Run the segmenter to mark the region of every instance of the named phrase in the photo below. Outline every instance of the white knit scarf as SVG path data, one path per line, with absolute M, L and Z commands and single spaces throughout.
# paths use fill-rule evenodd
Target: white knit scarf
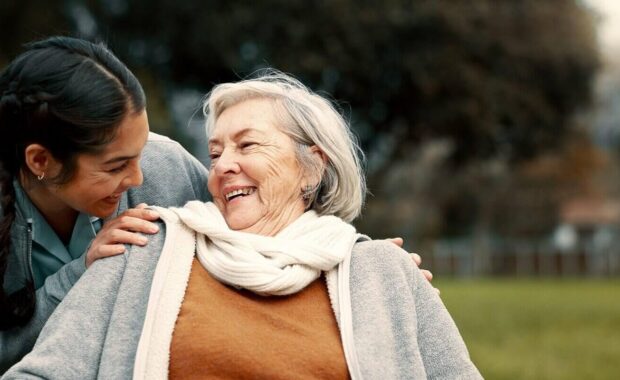
M 187 226 L 197 232 L 197 258 L 208 272 L 222 282 L 233 286 L 247 289 L 261 295 L 286 295 L 298 292 L 320 276 L 321 272 L 331 270 L 351 254 L 352 249 L 359 236 L 353 226 L 334 216 L 319 216 L 313 211 L 306 212 L 274 237 L 265 236 L 231 230 L 227 225 L 221 213 L 214 204 L 191 201 L 182 208 L 172 209 Z

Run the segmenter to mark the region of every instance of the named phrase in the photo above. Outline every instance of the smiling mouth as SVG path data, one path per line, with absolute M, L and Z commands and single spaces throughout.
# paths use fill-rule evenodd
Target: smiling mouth
M 253 194 L 256 190 L 256 188 L 254 187 L 246 187 L 248 188 L 243 188 L 234 190 L 224 195 L 227 202 L 229 202 L 234 199 L 237 198 L 242 197 Z
M 117 194 L 119 195 L 112 195 L 105 198 L 103 199 L 106 201 L 112 203 L 116 202 L 120 199 L 121 195 L 122 194 Z

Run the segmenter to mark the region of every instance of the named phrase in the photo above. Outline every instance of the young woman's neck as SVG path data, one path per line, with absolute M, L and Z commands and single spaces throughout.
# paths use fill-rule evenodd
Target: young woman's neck
M 20 183 L 22 187 L 32 203 L 38 210 L 63 243 L 67 244 L 70 240 L 76 220 L 79 214 L 77 210 L 71 208 L 56 198 L 49 190 L 48 186 L 55 186 L 53 185 L 45 185 L 26 177 L 22 172 L 20 175 Z

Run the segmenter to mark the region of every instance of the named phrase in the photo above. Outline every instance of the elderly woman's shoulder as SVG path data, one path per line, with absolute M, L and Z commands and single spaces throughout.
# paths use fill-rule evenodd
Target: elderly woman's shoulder
M 141 155 L 141 163 L 143 171 L 146 170 L 150 172 L 150 169 L 154 169 L 153 172 L 163 171 L 167 172 L 171 163 L 175 166 L 178 167 L 180 163 L 188 159 L 189 155 L 180 143 L 165 136 L 150 132 L 149 133 L 148 138 Z
M 143 154 L 149 152 L 161 152 L 162 150 L 171 152 L 182 151 L 185 150 L 180 143 L 166 136 L 158 134 L 153 132 L 149 132 L 146 144 L 144 148 Z
M 357 259 L 362 259 L 365 261 L 369 261 L 381 263 L 388 265 L 400 265 L 402 264 L 411 265 L 411 259 L 406 251 L 387 240 L 368 240 L 356 243 L 353 250 L 353 257 Z

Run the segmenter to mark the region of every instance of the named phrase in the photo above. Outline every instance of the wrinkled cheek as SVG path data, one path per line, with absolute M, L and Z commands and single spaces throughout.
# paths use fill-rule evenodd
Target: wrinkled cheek
M 273 182 L 269 181 L 269 182 L 262 185 L 257 193 L 259 203 L 258 207 L 264 208 L 267 214 L 278 213 L 281 209 L 282 198 L 281 200 L 278 196 L 278 187 Z
M 215 190 L 216 188 L 216 180 L 211 178 L 213 178 L 213 175 L 210 175 L 208 180 L 207 183 L 207 188 L 212 198 L 214 198 L 214 194 L 216 194 Z
M 265 214 L 274 215 L 280 214 L 284 211 L 289 209 L 298 201 L 299 195 L 297 191 L 297 185 L 291 182 L 281 182 L 273 181 L 263 187 L 263 191 L 259 193 L 259 200 L 261 204 L 260 207 L 263 207 Z

